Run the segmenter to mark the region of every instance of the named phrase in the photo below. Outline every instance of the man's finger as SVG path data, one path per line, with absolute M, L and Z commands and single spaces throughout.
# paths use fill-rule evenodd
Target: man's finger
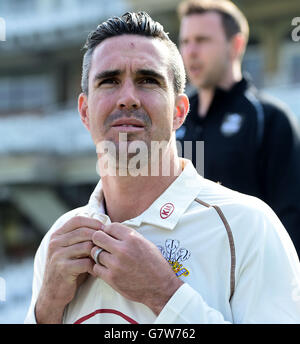
M 91 256 L 96 264 L 100 264 L 106 266 L 104 267 L 110 268 L 111 262 L 112 264 L 113 256 L 113 255 L 105 250 L 101 251 L 98 255 L 97 260 L 97 262 L 95 262 L 95 255 L 96 251 L 100 248 L 98 246 L 94 246 L 91 251 Z
M 102 225 L 103 228 L 102 231 L 114 238 L 120 240 L 124 240 L 129 237 L 127 236 L 134 235 L 139 235 L 136 230 L 133 229 L 129 227 L 119 223 L 113 223 L 106 225 Z
M 77 243 L 88 241 L 92 241 L 93 234 L 94 234 L 96 230 L 94 229 L 89 228 L 85 227 L 81 227 L 72 231 L 59 236 L 58 239 L 61 243 L 61 247 L 65 247 L 73 245 Z
M 73 274 L 81 274 L 86 273 L 86 272 L 91 274 L 94 275 L 93 267 L 93 263 L 91 259 L 89 258 L 81 258 L 69 262 L 69 264 L 68 269 L 69 267 L 69 272 Z
M 93 273 L 98 277 L 102 279 L 106 282 L 108 281 L 108 275 L 110 272 L 110 270 L 103 265 L 98 264 L 94 264 L 93 269 Z
M 115 252 L 118 248 L 119 240 L 116 239 L 105 232 L 100 230 L 99 231 L 95 231 L 92 237 L 92 240 L 94 244 L 95 245 L 102 248 L 108 252 L 112 252 L 111 253 Z
M 94 245 L 93 244 L 91 241 L 85 241 L 87 242 L 78 243 L 64 248 L 63 255 L 65 258 L 72 259 L 76 259 L 86 257 L 90 257 L 90 253 Z
M 98 220 L 92 218 L 81 216 L 74 216 L 55 232 L 57 234 L 64 234 L 72 231 L 81 227 L 87 227 L 96 230 L 100 229 L 102 227 L 102 223 Z

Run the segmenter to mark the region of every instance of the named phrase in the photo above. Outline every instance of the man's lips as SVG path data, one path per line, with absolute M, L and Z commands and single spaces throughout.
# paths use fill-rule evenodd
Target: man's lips
M 114 121 L 111 125 L 111 127 L 121 131 L 135 131 L 144 129 L 145 125 L 142 121 L 136 119 L 132 119 L 125 118 Z
M 203 67 L 199 65 L 192 65 L 188 67 L 188 71 L 193 74 L 197 74 L 202 72 L 201 71 L 203 70 Z

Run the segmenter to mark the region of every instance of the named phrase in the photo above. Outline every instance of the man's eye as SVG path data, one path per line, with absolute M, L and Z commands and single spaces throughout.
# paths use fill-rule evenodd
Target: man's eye
M 117 84 L 117 80 L 116 79 L 108 78 L 110 79 L 105 79 L 99 82 L 98 85 L 99 86 L 107 84 L 107 85 L 112 84 Z
M 198 43 L 209 42 L 210 40 L 210 38 L 208 37 L 197 37 L 196 39 L 196 43 Z
M 156 79 L 147 77 L 148 78 L 143 78 L 141 81 L 142 84 L 159 84 L 159 83 Z

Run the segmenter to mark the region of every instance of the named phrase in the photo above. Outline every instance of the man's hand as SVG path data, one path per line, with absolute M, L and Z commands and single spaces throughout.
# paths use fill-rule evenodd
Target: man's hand
M 49 244 L 46 264 L 43 282 L 39 296 L 36 305 L 36 319 L 38 323 L 58 323 L 62 321 L 63 312 L 66 305 L 72 301 L 79 286 L 87 278 L 88 274 L 93 274 L 93 261 L 90 255 L 93 246 L 92 239 L 95 232 L 101 228 L 101 222 L 97 220 L 86 217 L 76 216 L 68 221 L 51 236 Z
M 113 288 L 127 299 L 145 304 L 157 315 L 175 292 L 184 282 L 177 278 L 169 264 L 164 258 L 158 248 L 136 231 L 124 225 L 117 223 L 113 223 L 107 226 L 102 225 L 102 230 L 95 232 L 92 239 L 95 245 L 104 249 L 100 254 L 98 259 L 100 264 L 94 264 L 94 273 L 101 278 Z M 93 255 L 97 249 L 95 246 L 90 254 Z

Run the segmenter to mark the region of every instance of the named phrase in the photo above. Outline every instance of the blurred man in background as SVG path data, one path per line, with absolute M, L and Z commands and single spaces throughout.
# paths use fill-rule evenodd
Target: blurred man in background
M 295 245 L 299 256 L 300 250 L 300 141 L 299 128 L 295 120 L 282 106 L 260 94 L 248 78 L 242 74 L 241 66 L 249 35 L 248 20 L 232 2 L 225 0 L 188 0 L 181 3 L 178 8 L 178 13 L 181 20 L 180 35 L 180 48 L 190 82 L 197 88 L 197 93 L 190 97 L 190 112 L 183 127 L 177 132 L 177 141 L 193 141 L 192 157 L 193 163 L 197 164 L 195 141 L 204 141 L 205 148 L 204 163 L 204 176 L 234 190 L 261 198 L 273 208 L 287 229 Z

